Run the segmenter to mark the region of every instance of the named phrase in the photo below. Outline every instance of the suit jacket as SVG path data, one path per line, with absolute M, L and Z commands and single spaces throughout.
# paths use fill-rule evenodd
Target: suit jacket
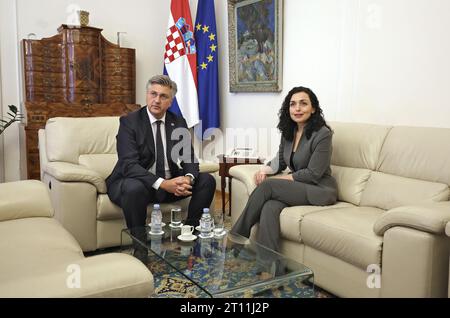
M 134 178 L 139 180 L 145 185 L 148 190 L 153 190 L 152 185 L 158 180 L 157 176 L 149 172 L 150 167 L 154 164 L 156 159 L 155 153 L 155 144 L 152 130 L 146 107 L 145 107 L 121 117 L 119 129 L 117 136 L 117 145 L 118 161 L 109 177 L 105 180 L 108 187 L 117 180 L 125 178 Z M 165 122 L 166 142 L 166 153 L 172 178 L 190 173 L 197 179 L 199 172 L 199 166 L 198 161 L 195 156 L 191 141 L 191 137 L 185 120 L 168 111 L 167 110 Z M 181 134 L 177 131 L 172 135 L 176 128 L 185 128 L 185 130 L 180 130 Z M 172 158 L 171 153 L 175 146 L 174 157 Z M 180 168 L 177 163 L 180 163 L 181 169 Z
M 303 133 L 291 164 L 290 160 L 293 149 L 293 141 L 285 140 L 282 136 L 280 144 L 279 150 L 275 158 L 267 164 L 272 168 L 272 170 L 277 174 L 289 167 L 292 172 L 292 176 L 295 181 L 306 184 L 307 192 L 307 197 L 310 203 L 314 205 L 327 205 L 334 204 L 337 199 L 337 184 L 335 180 L 331 175 L 332 133 L 325 125 L 317 131 L 313 132 L 311 138 L 308 140 L 305 133 Z

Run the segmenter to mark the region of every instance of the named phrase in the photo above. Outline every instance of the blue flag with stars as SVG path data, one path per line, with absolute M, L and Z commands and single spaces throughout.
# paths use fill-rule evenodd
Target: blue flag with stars
M 202 124 L 201 136 L 209 128 L 220 128 L 219 99 L 218 72 L 218 47 L 216 27 L 215 11 L 214 0 L 198 0 L 194 37 L 197 45 L 198 91 L 199 117 Z

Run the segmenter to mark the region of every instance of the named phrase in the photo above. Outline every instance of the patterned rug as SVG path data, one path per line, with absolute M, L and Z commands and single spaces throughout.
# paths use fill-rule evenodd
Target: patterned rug
M 148 266 L 154 277 L 155 293 L 153 298 L 202 298 L 209 297 L 208 294 L 180 273 L 169 267 L 166 263 L 155 256 L 150 256 Z M 196 281 L 210 286 L 210 289 L 218 291 L 222 289 L 224 282 L 233 281 L 239 281 L 240 283 L 253 282 L 255 275 L 261 275 L 261 273 L 257 273 L 253 262 L 247 262 L 240 260 L 234 263 L 227 261 L 226 268 L 215 270 L 211 264 L 203 264 L 204 259 L 199 258 L 194 261 L 196 265 L 193 269 L 189 271 L 189 276 L 195 278 Z M 281 287 L 277 286 L 269 289 L 261 289 L 259 293 L 254 294 L 249 291 L 233 297 L 254 298 L 328 298 L 334 296 L 316 287 L 311 282 L 305 281 L 292 280 L 288 284 Z

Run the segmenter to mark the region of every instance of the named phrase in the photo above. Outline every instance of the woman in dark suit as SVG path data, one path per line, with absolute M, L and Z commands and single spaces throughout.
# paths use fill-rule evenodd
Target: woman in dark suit
M 317 97 L 310 89 L 302 87 L 295 87 L 287 95 L 279 112 L 279 123 L 277 127 L 281 132 L 282 138 L 277 156 L 255 174 L 256 189 L 251 194 L 244 210 L 231 231 L 246 237 L 250 237 L 250 231 L 253 225 L 259 222 L 258 243 L 277 251 L 279 250 L 280 226 L 279 215 L 285 207 L 301 205 L 330 205 L 335 203 L 337 199 L 337 187 L 335 179 L 331 176 L 332 132 L 330 128 L 326 123 Z M 291 169 L 288 175 L 277 175 L 287 168 Z M 276 175 L 268 179 L 268 175 Z

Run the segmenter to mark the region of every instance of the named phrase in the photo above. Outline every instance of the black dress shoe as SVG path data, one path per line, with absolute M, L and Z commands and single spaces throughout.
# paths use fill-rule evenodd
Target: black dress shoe
M 146 265 L 147 265 L 148 261 L 148 253 L 147 249 L 137 248 L 139 249 L 135 249 L 133 253 L 133 256 L 140 260 L 140 261 Z

